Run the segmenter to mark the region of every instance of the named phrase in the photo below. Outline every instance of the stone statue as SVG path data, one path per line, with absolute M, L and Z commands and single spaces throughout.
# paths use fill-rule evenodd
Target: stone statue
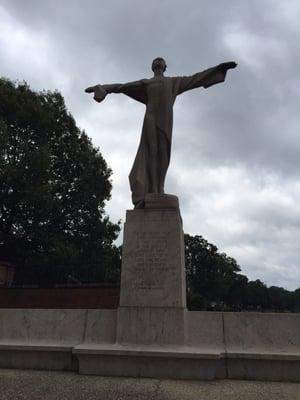
M 94 99 L 98 102 L 102 102 L 108 93 L 122 93 L 146 105 L 146 109 L 140 142 L 136 157 L 131 171 L 129 176 L 130 186 L 132 193 L 132 201 L 136 208 L 144 208 L 146 195 L 151 194 L 159 194 L 163 196 L 164 192 L 164 185 L 166 174 L 170 160 L 170 155 L 172 136 L 173 110 L 173 106 L 176 96 L 188 90 L 200 87 L 208 88 L 213 85 L 224 81 L 227 70 L 237 67 L 236 62 L 229 62 L 223 63 L 190 76 L 174 77 L 165 77 L 164 73 L 167 67 L 165 60 L 159 57 L 153 60 L 152 65 L 153 77 L 149 79 L 144 79 L 123 84 L 114 84 L 98 85 L 90 87 L 85 90 L 88 93 L 94 93 Z

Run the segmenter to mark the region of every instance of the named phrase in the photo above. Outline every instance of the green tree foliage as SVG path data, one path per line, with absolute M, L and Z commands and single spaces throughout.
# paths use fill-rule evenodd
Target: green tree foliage
M 30 266 L 37 266 L 50 274 L 58 266 L 81 266 L 81 275 L 78 279 L 85 279 L 87 265 L 94 265 L 93 269 L 104 278 L 104 269 L 112 276 L 112 272 L 106 269 L 113 264 L 117 265 L 119 261 L 118 251 L 112 244 L 119 232 L 119 225 L 112 223 L 104 212 L 105 201 L 110 198 L 111 184 L 110 180 L 111 172 L 98 149 L 94 147 L 84 131 L 78 129 L 73 118 L 66 108 L 63 97 L 57 92 L 33 92 L 26 83 L 16 84 L 8 80 L 0 79 L 0 259 L 8 260 L 24 268 L 24 275 Z
M 185 249 L 186 271 L 188 292 L 191 302 L 200 302 L 200 305 L 205 306 L 212 303 L 219 304 L 224 303 L 224 299 L 228 296 L 230 289 L 235 278 L 240 269 L 235 260 L 223 253 L 219 253 L 217 247 L 209 243 L 202 236 L 195 236 L 185 235 Z M 191 308 L 194 305 L 190 304 Z
M 247 297 L 247 306 L 254 309 L 264 309 L 269 308 L 270 304 L 269 303 L 269 295 L 267 286 L 262 282 L 260 280 L 257 280 L 253 281 L 249 281 L 246 289 Z
M 266 310 L 275 311 L 300 311 L 300 288 L 292 292 L 279 287 L 273 286 L 269 288 L 260 280 L 248 281 L 248 278 L 240 273 L 241 269 L 235 260 L 223 253 L 219 253 L 216 246 L 207 242 L 202 236 L 195 236 L 185 235 L 185 250 L 186 266 L 188 307 L 193 310 L 251 310 L 262 311 Z
M 290 309 L 296 312 L 300 312 L 300 288 L 299 288 L 292 292 L 290 298 L 291 296 L 290 305 Z

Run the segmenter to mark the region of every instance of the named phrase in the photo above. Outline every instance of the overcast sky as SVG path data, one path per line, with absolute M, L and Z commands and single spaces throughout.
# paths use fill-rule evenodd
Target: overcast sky
M 131 208 L 128 177 L 139 142 L 145 106 L 123 95 L 110 95 L 100 105 L 82 91 L 85 87 L 98 83 L 124 82 L 150 77 L 152 58 L 163 56 L 168 63 L 167 75 L 188 75 L 225 61 L 235 60 L 239 64 L 237 69 L 229 71 L 225 82 L 206 89 L 198 89 L 179 95 L 175 103 L 172 156 L 166 183 L 166 193 L 178 194 L 185 233 L 201 235 L 238 261 L 244 273 L 251 279 L 260 279 L 269 285 L 279 285 L 292 290 L 300 286 L 300 53 L 300 0 L 229 0 L 223 1 L 189 0 L 0 0 L 0 75 L 15 80 L 26 80 L 34 90 L 51 89 L 60 90 L 79 127 L 85 130 L 113 170 L 113 185 L 112 198 L 105 208 L 113 221 L 124 220 L 126 209 Z

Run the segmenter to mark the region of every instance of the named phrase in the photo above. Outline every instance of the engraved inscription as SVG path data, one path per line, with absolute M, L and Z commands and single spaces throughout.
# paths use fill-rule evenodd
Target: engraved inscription
M 175 212 L 158 210 L 133 210 L 127 212 L 126 223 L 124 233 L 124 240 L 122 262 L 122 272 L 120 302 L 120 306 L 149 307 L 180 307 L 185 305 L 185 283 L 183 270 L 184 266 L 183 254 L 184 250 L 182 226 L 179 214 Z
M 132 289 L 163 289 L 167 286 L 170 286 L 176 277 L 176 270 L 168 253 L 168 242 L 170 239 L 170 232 L 159 232 L 155 231 L 149 232 L 139 232 L 135 231 L 134 236 L 135 250 L 131 253 L 132 257 L 132 262 L 131 266 L 132 270 Z

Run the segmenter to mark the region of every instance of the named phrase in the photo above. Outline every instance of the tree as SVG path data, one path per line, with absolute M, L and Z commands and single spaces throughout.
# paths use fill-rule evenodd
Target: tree
M 232 311 L 240 311 L 247 308 L 248 299 L 247 296 L 248 278 L 244 275 L 238 273 L 232 275 L 231 283 L 225 298 L 224 301 Z
M 228 299 L 233 295 L 232 289 L 237 286 L 239 282 L 245 278 L 238 274 L 240 268 L 234 259 L 228 256 L 224 253 L 219 253 L 216 246 L 208 242 L 202 237 L 197 235 L 195 236 L 185 235 L 185 258 L 186 266 L 187 286 L 188 302 L 190 308 L 208 308 L 214 305 L 218 308 L 224 308 Z M 239 301 L 235 294 L 234 303 Z M 237 293 L 236 287 L 234 292 Z M 233 300 L 231 297 L 231 303 Z
M 249 309 L 260 310 L 267 309 L 270 307 L 269 300 L 269 295 L 267 286 L 262 282 L 258 279 L 254 281 L 250 281 L 247 286 L 247 306 Z
M 291 298 L 291 307 L 292 311 L 300 313 L 300 287 L 293 292 L 292 291 Z
M 282 288 L 274 286 L 269 287 L 259 280 L 252 281 L 248 281 L 248 278 L 240 273 L 240 268 L 235 260 L 224 253 L 219 253 L 217 247 L 198 235 L 195 236 L 185 235 L 185 255 L 187 286 L 187 292 L 188 308 L 196 310 L 204 309 L 207 310 L 221 310 L 230 311 L 251 310 L 262 311 L 266 310 L 279 311 L 299 311 L 300 307 L 300 288 L 292 292 Z
M 54 266 L 75 266 L 98 265 L 98 271 L 105 275 L 104 270 L 110 268 L 118 250 L 112 244 L 119 232 L 119 225 L 111 222 L 104 212 L 105 201 L 110 198 L 111 186 L 110 178 L 111 172 L 98 149 L 94 148 L 86 133 L 77 127 L 73 118 L 66 108 L 63 98 L 59 92 L 33 92 L 26 83 L 17 84 L 5 79 L 0 79 L 0 259 L 9 260 L 23 268 L 25 277 L 29 266 L 37 266 L 49 273 L 54 270 Z
M 286 310 L 290 308 L 291 298 L 291 292 L 290 292 L 283 288 L 274 286 L 272 286 L 268 288 L 269 301 L 270 308 L 274 310 Z

